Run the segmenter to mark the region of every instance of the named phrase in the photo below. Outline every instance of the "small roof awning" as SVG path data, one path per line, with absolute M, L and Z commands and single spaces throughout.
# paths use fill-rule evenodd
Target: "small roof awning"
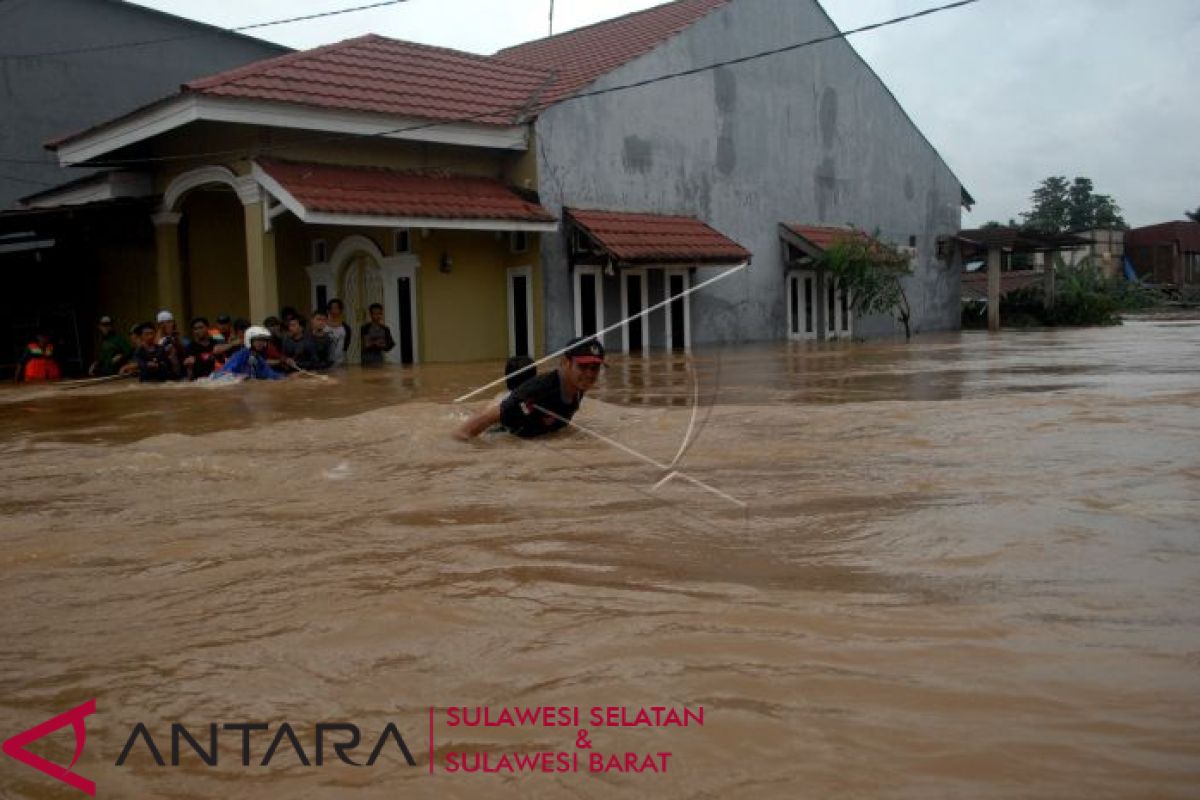
M 558 222 L 547 210 L 496 179 L 425 172 L 412 172 L 373 167 L 345 166 L 260 159 L 253 163 L 253 178 L 283 206 L 307 224 L 503 231 L 556 231 Z
M 860 230 L 847 227 L 803 225 L 782 223 L 780 227 L 780 237 L 800 258 L 817 259 L 830 247 L 838 242 L 852 240 L 879 244 L 877 240 Z M 795 260 L 789 257 L 789 261 Z
M 750 251 L 694 217 L 598 210 L 565 209 L 567 220 L 574 229 L 588 238 L 593 250 L 619 264 L 739 264 L 751 260 Z

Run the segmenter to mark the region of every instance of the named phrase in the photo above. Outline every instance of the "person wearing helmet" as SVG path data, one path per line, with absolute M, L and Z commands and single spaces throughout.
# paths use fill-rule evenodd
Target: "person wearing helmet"
M 579 408 L 585 392 L 593 387 L 605 362 L 604 346 L 596 339 L 579 337 L 569 342 L 560 359 L 557 369 L 522 381 L 514 376 L 515 387 L 507 397 L 498 404 L 493 403 L 463 424 L 453 435 L 463 441 L 471 440 L 498 422 L 510 433 L 523 438 L 531 438 L 554 432 L 566 427 Z M 517 369 L 516 375 L 530 367 L 524 366 Z
M 271 338 L 271 332 L 262 326 L 252 326 L 246 330 L 245 338 L 246 346 L 238 351 L 215 373 L 214 377 L 229 375 L 254 379 L 277 380 L 287 377 L 273 369 L 267 362 L 267 348 Z

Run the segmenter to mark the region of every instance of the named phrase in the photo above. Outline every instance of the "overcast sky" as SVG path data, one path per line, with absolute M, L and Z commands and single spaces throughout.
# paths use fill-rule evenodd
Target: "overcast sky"
M 963 220 L 964 228 L 1017 216 L 1028 207 L 1031 190 L 1047 175 L 1091 176 L 1099 192 L 1113 195 L 1132 226 L 1183 218 L 1183 212 L 1200 204 L 1200 10 L 1200 0 L 982 0 L 978 4 L 850 38 L 853 45 L 873 67 L 979 203 Z M 483 53 L 547 34 L 549 0 L 410 0 L 385 8 L 255 30 L 254 35 L 298 49 L 369 33 Z M 363 4 L 366 0 L 247 0 L 200 3 L 190 0 L 140 0 L 140 4 L 226 28 Z M 843 30 L 941 4 L 946 0 L 824 0 L 824 7 Z M 659 4 L 653 0 L 555 0 L 556 33 Z

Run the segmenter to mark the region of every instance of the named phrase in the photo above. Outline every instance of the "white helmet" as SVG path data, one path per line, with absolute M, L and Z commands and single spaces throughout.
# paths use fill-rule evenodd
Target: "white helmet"
M 273 336 L 268 329 L 262 326 L 251 326 L 246 330 L 245 337 L 246 344 L 252 343 L 255 339 L 269 339 Z

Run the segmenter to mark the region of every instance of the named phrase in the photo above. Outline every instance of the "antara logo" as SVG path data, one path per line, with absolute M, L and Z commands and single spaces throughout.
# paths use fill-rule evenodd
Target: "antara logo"
M 97 794 L 95 783 L 72 771 L 83 751 L 86 741 L 86 731 L 85 718 L 96 712 L 96 700 L 92 699 L 77 707 L 47 720 L 6 740 L 1 747 L 5 754 L 51 777 L 93 797 Z M 72 726 L 75 738 L 75 752 L 71 763 L 64 767 L 32 753 L 25 749 L 31 743 L 68 725 Z
M 205 765 L 216 767 L 219 762 L 218 741 L 222 732 L 236 740 L 240 766 L 269 766 L 282 750 L 290 750 L 294 759 L 304 766 L 321 766 L 334 759 L 350 766 L 373 766 L 386 749 L 396 749 L 410 767 L 416 766 L 415 760 L 396 724 L 389 721 L 370 749 L 360 755 L 354 752 L 365 741 L 357 725 L 344 722 L 322 722 L 315 725 L 312 750 L 306 750 L 292 725 L 284 721 L 274 733 L 267 723 L 208 723 L 205 737 L 177 722 L 170 725 L 168 761 L 145 724 L 139 721 L 133 727 L 114 766 L 123 767 L 135 749 L 144 749 L 157 766 L 179 766 L 184 745 Z M 86 740 L 85 718 L 96 712 L 96 700 L 92 699 L 77 707 L 47 720 L 6 740 L 1 747 L 5 754 L 92 797 L 96 796 L 96 784 L 72 771 L 83 752 Z M 28 745 L 59 730 L 71 724 L 75 737 L 75 753 L 70 765 L 62 766 L 28 751 Z M 269 740 L 261 759 L 252 756 L 254 733 L 262 734 L 260 744 Z

